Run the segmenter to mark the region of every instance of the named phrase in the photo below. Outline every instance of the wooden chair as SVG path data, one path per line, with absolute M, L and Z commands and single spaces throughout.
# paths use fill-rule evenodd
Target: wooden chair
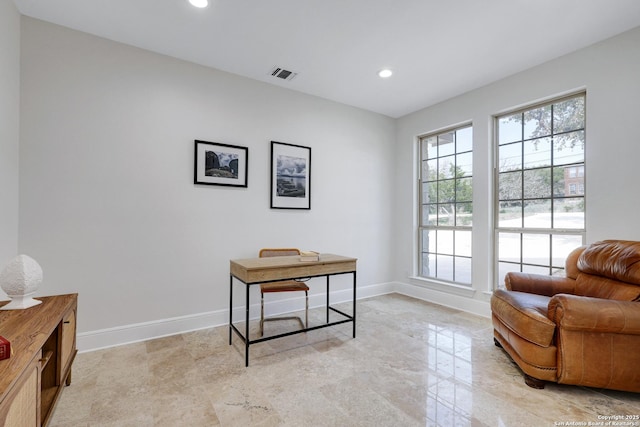
M 265 283 L 260 285 L 261 295 L 261 307 L 260 330 L 260 335 L 263 336 L 264 332 L 264 321 L 297 319 L 305 329 L 308 325 L 308 295 L 309 287 L 304 283 L 293 280 L 286 280 L 277 282 Z M 294 292 L 299 292 L 304 290 L 306 299 L 305 312 L 305 320 L 303 323 L 301 318 L 296 316 L 280 317 L 274 317 L 265 319 L 264 314 L 264 293 Z M 265 248 L 260 250 L 259 257 L 287 256 L 296 255 L 300 255 L 299 249 L 293 248 Z

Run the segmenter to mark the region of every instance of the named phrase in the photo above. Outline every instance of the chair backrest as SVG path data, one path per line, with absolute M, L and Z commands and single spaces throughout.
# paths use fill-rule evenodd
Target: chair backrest
M 577 267 L 580 272 L 576 280 L 576 294 L 600 298 L 632 301 L 640 299 L 640 241 L 605 240 L 591 244 L 580 254 L 577 260 Z
M 581 272 L 589 274 L 593 274 L 617 280 L 636 285 L 640 285 L 640 242 L 636 241 L 608 240 L 593 243 L 587 247 L 580 256 L 578 260 L 578 267 Z
M 296 248 L 262 248 L 259 253 L 259 257 L 287 256 L 300 255 L 300 250 Z

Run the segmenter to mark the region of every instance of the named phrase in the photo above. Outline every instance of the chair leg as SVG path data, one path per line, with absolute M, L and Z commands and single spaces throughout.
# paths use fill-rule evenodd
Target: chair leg
M 261 292 L 261 310 L 260 325 L 259 323 L 260 329 L 260 335 L 262 338 L 264 331 L 264 293 Z

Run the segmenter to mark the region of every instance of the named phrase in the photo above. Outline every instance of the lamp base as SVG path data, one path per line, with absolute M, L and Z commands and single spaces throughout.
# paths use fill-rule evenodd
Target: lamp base
M 0 306 L 0 310 L 16 310 L 29 308 L 42 303 L 42 301 L 34 299 L 30 296 L 34 294 L 28 294 L 30 295 L 10 296 L 11 300 L 9 303 L 1 307 Z

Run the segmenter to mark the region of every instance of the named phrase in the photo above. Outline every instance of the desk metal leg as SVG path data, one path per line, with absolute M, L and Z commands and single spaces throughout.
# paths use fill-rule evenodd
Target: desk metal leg
M 329 306 L 330 302 L 329 298 L 330 292 L 330 278 L 327 274 L 326 279 L 326 323 L 329 323 Z
M 356 273 L 354 270 L 353 275 L 353 338 L 356 338 Z
M 246 292 L 245 311 L 245 350 L 245 367 L 248 367 L 249 363 L 249 343 L 250 339 L 249 334 L 249 313 L 250 309 L 249 300 L 249 291 L 250 285 L 245 285 Z
M 230 274 L 229 287 L 229 345 L 232 345 L 232 339 L 234 331 L 244 341 L 245 347 L 245 367 L 249 367 L 249 345 L 295 334 L 345 323 L 351 321 L 353 324 L 353 338 L 356 338 L 356 312 L 357 290 L 357 282 L 356 271 L 352 271 L 353 277 L 353 312 L 351 316 L 337 308 L 330 306 L 330 278 L 332 274 L 325 275 L 326 279 L 326 324 L 309 327 L 308 324 L 302 329 L 271 336 L 261 338 L 251 341 L 250 336 L 250 285 L 236 277 L 236 279 L 245 285 L 245 326 L 244 337 L 241 331 L 233 324 L 233 282 L 234 276 Z M 344 316 L 346 319 L 330 321 L 330 311 L 334 311 L 340 315 Z M 339 275 L 344 273 L 335 273 Z
M 229 315 L 229 345 L 233 344 L 232 343 L 232 325 L 231 327 L 233 320 L 233 277 L 234 276 L 230 275 L 230 294 Z

